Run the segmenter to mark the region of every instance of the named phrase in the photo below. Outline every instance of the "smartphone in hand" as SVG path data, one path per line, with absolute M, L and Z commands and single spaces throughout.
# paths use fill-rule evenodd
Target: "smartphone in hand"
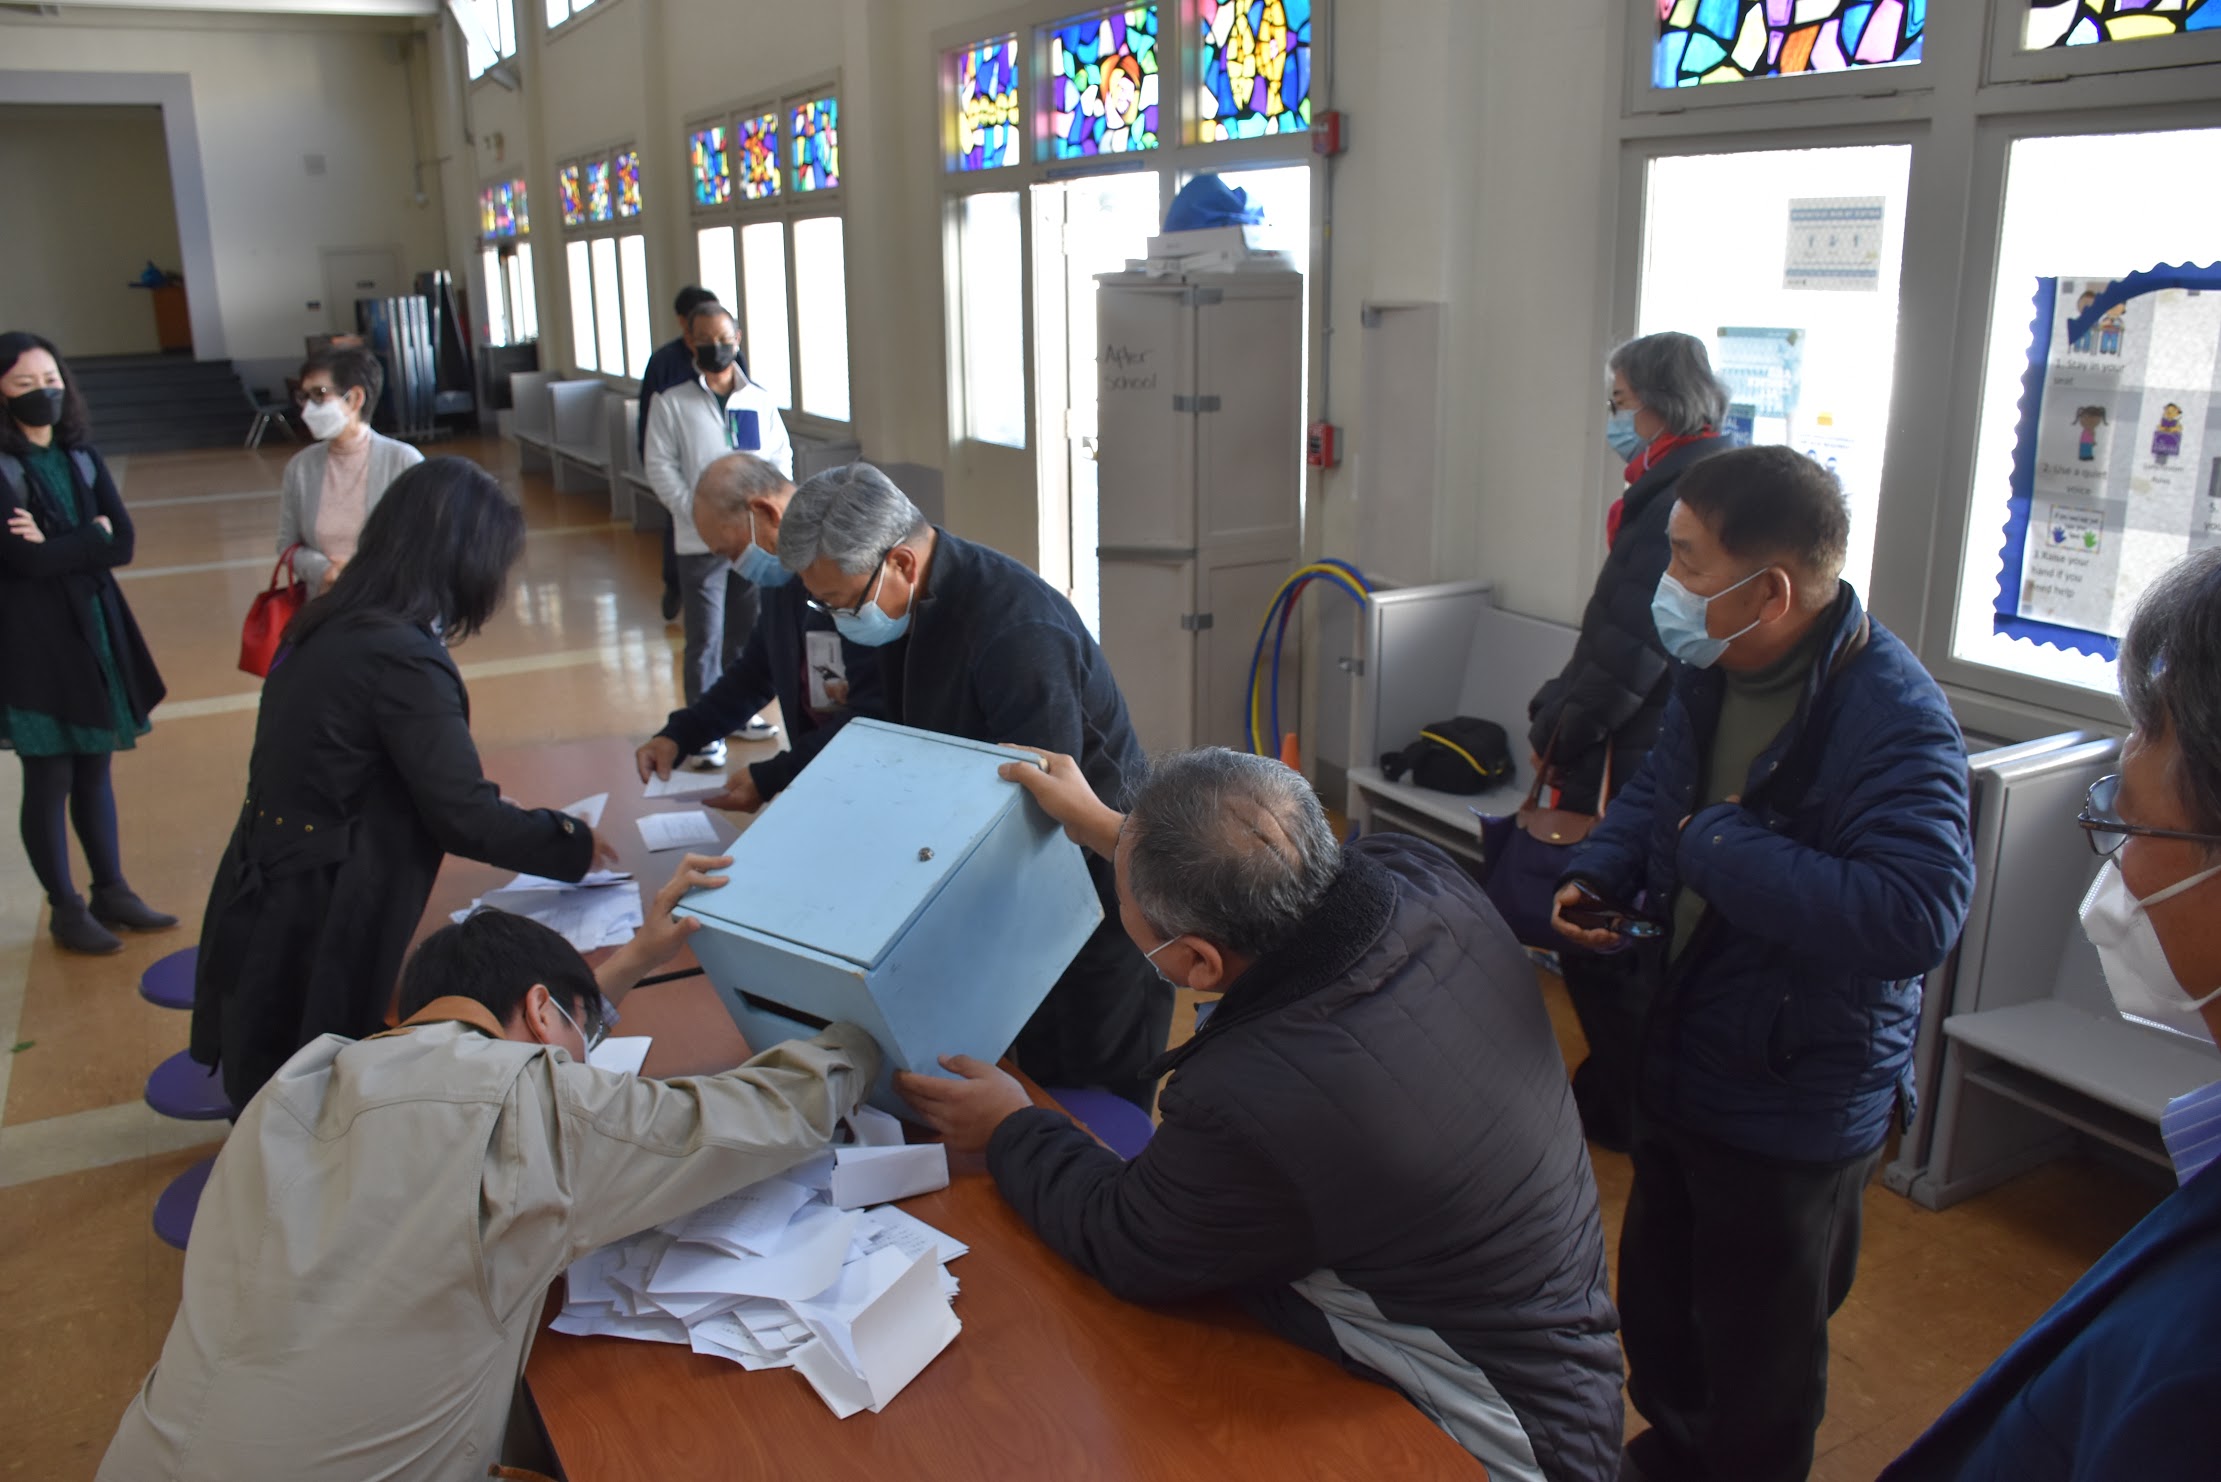
M 1574 883 L 1582 898 L 1579 903 L 1562 907 L 1559 914 L 1569 924 L 1586 930 L 1609 931 L 1633 940 L 1646 940 L 1661 937 L 1665 931 L 1658 924 L 1608 904 L 1581 882 Z

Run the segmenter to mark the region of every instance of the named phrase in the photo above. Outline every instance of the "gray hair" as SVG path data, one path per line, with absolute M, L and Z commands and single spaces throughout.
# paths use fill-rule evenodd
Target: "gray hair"
M 736 452 L 717 458 L 703 472 L 694 491 L 696 512 L 705 510 L 721 520 L 737 520 L 745 515 L 748 502 L 754 498 L 776 496 L 791 487 L 790 481 L 772 464 L 754 453 Z
M 2135 729 L 2147 737 L 2170 736 L 2175 743 L 2174 784 L 2194 831 L 2221 833 L 2221 548 L 2192 553 L 2164 573 L 2141 597 L 2119 649 L 2117 669 L 2124 702 Z
M 1193 934 L 1236 953 L 1257 957 L 1285 943 L 1322 900 L 1340 870 L 1339 848 L 1320 801 L 1303 776 L 1273 759 L 1212 747 L 1172 754 L 1155 761 L 1127 816 L 1129 886 L 1143 918 L 1167 938 Z
M 1690 436 L 1707 427 L 1719 428 L 1731 401 L 1729 388 L 1714 374 L 1704 342 L 1688 334 L 1668 331 L 1631 339 L 1614 350 L 1608 360 L 1608 370 L 1624 376 L 1643 406 L 1663 419 L 1668 434 Z
M 739 322 L 732 310 L 720 304 L 713 297 L 691 309 L 686 318 L 686 330 L 689 335 L 697 334 L 703 327 L 719 318 L 732 319 L 737 332 Z
M 883 472 L 868 463 L 858 462 L 821 472 L 799 487 L 782 519 L 778 557 L 787 571 L 799 573 L 821 559 L 830 559 L 842 573 L 853 576 L 868 573 L 889 551 L 923 534 L 928 524 L 924 515 Z

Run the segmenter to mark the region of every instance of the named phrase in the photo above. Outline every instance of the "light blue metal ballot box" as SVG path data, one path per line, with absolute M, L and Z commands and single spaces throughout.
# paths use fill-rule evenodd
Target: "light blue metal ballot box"
M 876 1037 L 888 1060 L 871 1100 L 889 1112 L 907 1112 L 888 1082 L 896 1068 L 938 1074 L 942 1054 L 969 1054 L 991 1063 L 1002 1055 L 1103 917 L 1080 848 L 1017 785 L 999 778 L 997 767 L 1022 755 L 1003 748 L 865 719 L 853 719 L 734 842 L 728 885 L 689 897 L 678 912 L 704 922 L 690 943 L 741 1032 L 756 1051 L 848 1019 Z

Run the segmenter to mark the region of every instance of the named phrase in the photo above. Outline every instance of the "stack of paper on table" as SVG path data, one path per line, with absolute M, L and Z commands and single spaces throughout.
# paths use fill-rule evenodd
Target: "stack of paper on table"
M 624 945 L 645 922 L 639 885 L 629 873 L 594 871 L 575 884 L 522 874 L 451 915 L 458 923 L 480 908 L 492 908 L 533 919 L 555 930 L 580 952 Z M 570 805 L 562 811 L 581 817 L 597 828 L 608 794 L 603 794 Z
M 677 769 L 667 778 L 649 778 L 642 795 L 648 800 L 711 797 L 725 792 L 731 785 L 728 775 L 721 771 L 704 772 Z
M 571 1265 L 564 1309 L 552 1325 L 559 1332 L 680 1343 L 751 1370 L 797 1368 L 838 1417 L 880 1410 L 954 1338 L 961 1327 L 951 1305 L 959 1286 L 944 1265 L 968 1252 L 963 1244 L 891 1206 L 844 1210 L 833 1198 L 844 1164 L 904 1170 L 904 1176 L 883 1175 L 879 1187 L 902 1189 L 897 1197 L 947 1185 L 946 1157 L 938 1144 L 909 1148 L 880 1143 L 844 1148 L 734 1193 L 675 1221 L 594 1252 Z M 856 1117 L 858 1137 L 886 1138 L 894 1120 L 866 1108 Z

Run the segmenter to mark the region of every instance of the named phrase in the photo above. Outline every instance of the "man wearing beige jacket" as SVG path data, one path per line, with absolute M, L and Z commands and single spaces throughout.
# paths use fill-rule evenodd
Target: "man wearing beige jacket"
M 872 1085 L 881 1055 L 864 1030 L 837 1023 L 815 1039 L 783 1044 L 726 1073 L 664 1082 L 594 1069 L 583 1062 L 602 1027 L 603 1005 L 675 954 L 697 922 L 674 922 L 671 908 L 728 861 L 691 858 L 657 899 L 640 934 L 595 971 L 553 931 L 518 917 L 484 911 L 425 940 L 402 977 L 401 1028 L 360 1042 L 327 1035 L 299 1051 L 245 1108 L 203 1192 L 187 1256 L 181 1305 L 158 1363 L 129 1409 L 98 1473 L 102 1480 L 207 1479 L 211 1482 L 479 1478 L 499 1456 L 511 1403 L 553 1279 L 583 1253 L 696 1208 L 816 1154 Z

